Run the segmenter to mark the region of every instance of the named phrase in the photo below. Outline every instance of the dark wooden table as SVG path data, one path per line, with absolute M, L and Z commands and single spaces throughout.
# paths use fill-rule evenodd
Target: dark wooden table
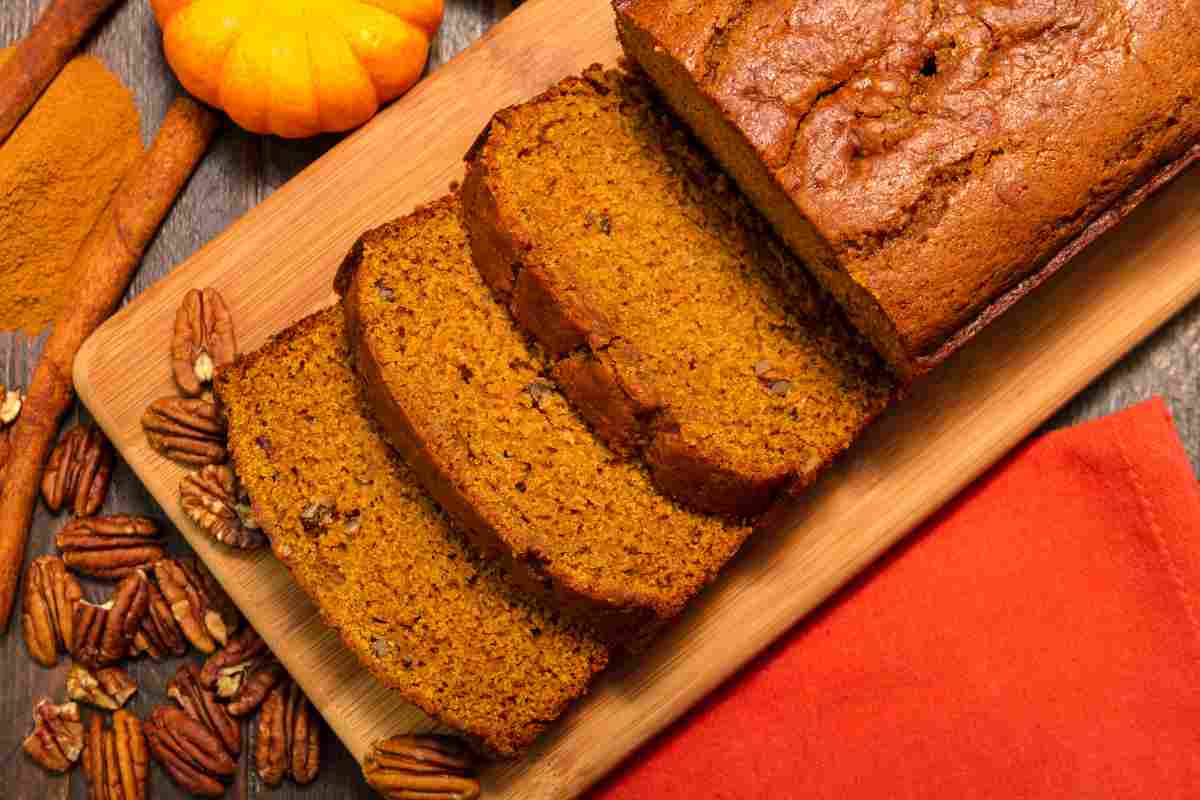
M 335 136 L 300 142 L 248 135 L 228 126 L 198 170 L 149 251 L 130 292 L 131 297 L 168 272 L 334 144 Z M 1167 398 L 1194 464 L 1200 464 L 1200 400 L 1195 377 L 1200 361 L 1200 302 L 1187 309 L 1058 414 L 1047 427 L 1056 427 L 1095 417 L 1158 394 Z M 68 779 L 47 776 L 20 753 L 20 742 L 28 731 L 32 702 L 41 695 L 64 696 L 65 664 L 54 670 L 41 669 L 27 657 L 17 623 L 0 642 L 0 753 L 4 778 L 0 796 L 16 799 L 86 797 L 79 769 Z M 132 89 L 142 111 L 144 139 L 149 139 L 178 88 L 163 59 L 158 32 L 146 0 L 127 0 L 88 45 Z M 373 796 L 361 781 L 357 765 L 329 731 L 325 731 L 320 779 L 311 787 L 297 788 L 289 784 L 273 791 L 263 787 L 248 768 L 252 739 L 244 749 L 242 771 L 227 797 L 338 798 Z M 450 59 L 518 4 L 520 0 L 447 0 L 445 22 L 432 48 L 430 70 Z M 25 386 L 45 337 L 30 340 L 18 334 L 0 333 L 0 383 Z M 162 512 L 125 466 L 117 468 L 106 510 L 162 516 Z M 162 689 L 178 663 L 159 665 L 143 660 L 129 667 L 142 688 L 129 707 L 141 716 L 164 699 Z M 0 9 L 0 45 L 9 44 L 27 31 L 46 0 L 5 0 Z M 52 551 L 52 534 L 62 523 L 39 508 L 31 537 L 29 557 Z M 151 797 L 172 798 L 185 796 L 156 767 L 152 771 Z M 76 409 L 71 419 L 86 418 L 86 410 Z M 173 549 L 185 549 L 178 536 L 173 536 Z

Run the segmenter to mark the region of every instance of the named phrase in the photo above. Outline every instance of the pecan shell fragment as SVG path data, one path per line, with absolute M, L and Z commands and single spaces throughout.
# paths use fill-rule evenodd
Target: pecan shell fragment
M 248 504 L 240 495 L 235 474 L 229 465 L 206 465 L 198 472 L 185 476 L 180 485 L 180 502 L 185 513 L 202 529 L 219 542 L 228 546 L 243 549 L 258 549 L 267 542 L 261 530 L 250 514 Z
M 205 384 L 211 382 L 216 367 L 231 364 L 236 356 L 236 345 L 232 317 L 221 296 L 215 289 L 209 288 L 203 290 L 193 289 L 186 294 L 176 316 L 171 350 L 172 370 L 175 381 L 181 392 L 188 397 L 196 397 L 202 392 Z
M 103 580 L 120 580 L 140 568 L 147 568 L 164 556 L 164 548 L 158 543 L 159 527 L 154 520 L 139 516 L 119 514 L 107 516 L 84 517 L 73 520 L 56 534 L 55 541 L 66 565 L 77 572 Z
M 77 580 L 67 570 L 62 560 L 53 556 L 43 556 L 34 560 L 27 571 L 23 601 L 22 622 L 24 640 L 32 658 L 43 666 L 54 667 L 59 653 L 71 651 L 74 640 L 74 621 L 75 607 L 82 599 L 82 590 Z
M 48 509 L 56 513 L 69 504 L 76 516 L 94 515 L 102 505 L 109 488 L 114 458 L 113 446 L 97 427 L 89 424 L 77 426 L 64 434 L 52 452 L 46 465 L 41 486 L 43 499 Z
M 181 463 L 196 466 L 221 463 L 227 459 L 225 421 L 214 400 L 208 397 L 194 398 L 164 397 L 152 403 L 142 417 L 141 423 L 150 446 L 164 456 Z
M 48 698 L 41 698 L 34 708 L 34 729 L 24 741 L 22 746 L 26 753 L 45 769 L 56 772 L 66 772 L 78 760 L 83 749 L 83 729 L 77 704 L 70 702 L 55 706 Z
M 444 735 L 425 734 L 421 735 L 401 735 L 374 742 L 363 763 L 363 773 L 368 784 L 389 800 L 413 800 L 417 798 L 432 800 L 475 800 L 480 797 L 481 788 L 476 776 L 475 760 L 466 745 L 459 739 Z

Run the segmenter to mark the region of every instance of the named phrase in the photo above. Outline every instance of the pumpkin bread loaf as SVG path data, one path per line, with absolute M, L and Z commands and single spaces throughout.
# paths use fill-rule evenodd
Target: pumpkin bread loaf
M 930 369 L 1200 153 L 1200 4 L 1193 0 L 1125 2 L 1022 0 L 615 0 L 619 31 L 626 53 L 651 75 L 666 97 L 902 376 L 912 378 Z
M 540 349 L 515 327 L 505 307 L 497 301 L 474 267 L 456 196 L 448 197 L 362 236 L 346 260 L 337 281 L 356 353 L 356 366 L 366 384 L 376 416 L 440 503 L 474 534 L 481 545 L 523 574 L 530 589 L 546 590 L 560 604 L 586 614 L 607 637 L 637 646 L 658 624 L 676 615 L 735 553 L 752 530 L 748 525 L 687 511 L 656 491 L 643 464 L 619 459 L 589 429 L 555 387 Z
M 565 621 L 557 612 L 526 598 L 503 567 L 480 558 L 421 487 L 410 469 L 389 446 L 371 418 L 353 369 L 340 309 L 334 307 L 303 320 L 260 349 L 219 372 L 215 385 L 229 419 L 229 443 L 236 469 L 276 553 L 356 656 L 382 681 L 437 719 L 468 734 L 482 749 L 499 756 L 517 755 L 578 696 L 606 662 L 606 649 L 591 635 Z
M 493 290 L 507 303 L 516 321 L 542 344 L 554 364 L 553 374 L 570 400 L 615 451 L 643 454 L 660 489 L 695 509 L 749 517 L 765 511 L 780 488 L 807 485 L 891 400 L 894 382 L 880 358 L 844 321 L 840 312 L 679 122 L 654 101 L 649 84 L 641 77 L 596 66 L 526 103 L 498 112 L 469 155 L 462 205 L 476 263 Z

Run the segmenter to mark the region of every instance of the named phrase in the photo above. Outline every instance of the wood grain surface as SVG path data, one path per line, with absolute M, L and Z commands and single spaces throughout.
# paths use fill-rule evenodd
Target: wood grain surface
M 524 759 L 486 771 L 487 797 L 508 800 L 562 800 L 575 796 L 689 707 L 1007 451 L 1128 350 L 1200 293 L 1200 219 L 1192 211 L 1200 194 L 1200 171 L 1195 171 L 1163 193 L 923 382 L 840 462 L 773 532 L 758 537 L 736 563 L 649 652 L 611 672 Z M 360 756 L 372 740 L 404 729 L 426 729 L 431 722 L 370 678 L 323 625 L 287 573 L 269 554 L 234 554 L 212 544 L 183 518 L 174 502 L 182 470 L 150 451 L 137 421 L 148 402 L 171 389 L 166 363 L 154 355 L 169 335 L 175 309 L 187 289 L 215 285 L 229 301 L 243 347 L 249 350 L 297 319 L 330 302 L 332 274 L 359 233 L 440 194 L 461 175 L 461 155 L 494 109 L 523 98 L 594 60 L 610 62 L 618 55 L 607 0 L 535 0 L 505 21 L 489 36 L 288 184 L 103 327 L 81 352 L 74 375 L 82 397 L 136 472 L 302 685 L 351 752 Z
M 146 289 L 343 138 L 329 135 L 299 142 L 251 135 L 226 126 L 153 243 L 129 292 L 131 298 Z M 50 777 L 24 757 L 19 745 L 29 729 L 33 702 L 40 696 L 63 696 L 66 667 L 46 671 L 27 657 L 17 623 L 0 640 L 0 721 L 0 768 L 6 776 L 0 796 L 9 800 L 80 798 L 87 796 L 79 769 L 70 778 Z M 158 30 L 146 0 L 126 0 L 88 41 L 86 50 L 100 58 L 132 91 L 141 112 L 143 140 L 148 143 L 179 86 L 164 62 Z M 314 785 L 300 789 L 288 784 L 270 791 L 242 768 L 238 782 L 226 797 L 322 800 L 376 797 L 362 782 L 358 765 L 329 731 L 324 732 L 321 777 Z M 446 0 L 446 19 L 433 45 L 428 70 L 433 71 L 471 43 L 520 4 L 519 0 Z M 18 333 L 0 332 L 0 384 L 23 386 L 28 381 L 46 335 L 30 339 Z M 165 520 L 164 513 L 126 465 L 117 468 L 105 511 L 148 514 Z M 130 665 L 142 689 L 129 706 L 140 715 L 165 699 L 163 688 L 179 662 L 159 665 L 143 660 Z M 0 46 L 8 46 L 27 32 L 48 0 L 3 0 L 0 4 Z M 64 522 L 39 507 L 31 534 L 28 559 L 53 550 L 52 535 Z M 162 800 L 187 797 L 159 770 L 152 768 L 150 796 Z M 174 534 L 170 535 L 171 549 L 182 553 L 189 548 Z M 95 598 L 108 590 L 99 584 L 90 584 L 87 591 Z M 82 407 L 68 419 L 68 426 L 88 416 Z M 252 752 L 252 737 L 244 752 Z
M 130 295 L 140 293 L 337 142 L 333 136 L 298 144 L 226 131 L 195 177 L 152 248 Z M 1156 393 L 1167 397 L 1194 463 L 1200 450 L 1200 415 L 1194 377 L 1200 342 L 1200 306 L 1192 303 L 1146 343 L 1137 348 L 1047 424 L 1057 426 L 1107 412 Z M 18 752 L 33 699 L 41 694 L 61 694 L 65 671 L 45 671 L 28 660 L 19 636 L 11 631 L 0 643 L 0 667 L 8 680 L 0 695 L 0 711 L 9 722 L 0 733 L 8 779 L 3 797 L 84 797 L 81 779 L 48 778 Z M 129 0 L 88 46 L 133 88 L 143 113 L 143 133 L 149 138 L 176 87 L 163 65 L 155 27 L 143 0 Z M 432 64 L 440 64 L 479 36 L 514 5 L 506 2 L 447 2 L 447 22 L 435 45 Z M 289 786 L 269 793 L 274 797 L 372 797 L 361 783 L 356 764 L 333 736 L 326 736 L 321 780 L 302 791 Z M 20 385 L 27 380 L 42 341 L 0 332 L 0 382 Z M 119 467 L 107 509 L 163 516 L 163 512 L 126 465 Z M 37 0 L 8 0 L 0 5 L 0 44 L 9 43 L 27 30 L 42 3 Z M 141 714 L 162 699 L 161 687 L 173 669 L 142 662 L 132 667 L 144 689 L 132 707 Z M 758 546 L 739 564 L 738 573 L 757 580 L 782 567 Z M 62 523 L 39 511 L 31 541 L 31 555 L 51 551 L 50 536 Z M 183 796 L 155 769 L 152 797 L 169 798 Z M 265 794 L 253 779 L 243 779 L 227 796 L 246 797 Z M 684 673 L 681 691 L 696 692 L 698 684 Z M 667 665 L 650 663 L 644 674 L 654 677 Z M 1054 370 L 1030 377 L 1037 382 L 1054 380 Z M 161 366 L 154 360 L 133 369 L 159 370 Z M 705 604 L 731 592 L 726 583 Z M 754 626 L 754 636 L 775 635 L 761 626 Z M 177 537 L 173 546 L 181 551 L 186 546 Z M 1092 330 L 1076 343 L 1086 345 Z M 1137 251 L 1142 239 L 1126 246 Z M 832 491 L 822 484 L 822 496 Z

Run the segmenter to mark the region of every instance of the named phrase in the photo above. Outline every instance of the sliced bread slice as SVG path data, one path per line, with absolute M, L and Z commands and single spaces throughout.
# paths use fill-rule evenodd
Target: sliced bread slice
M 656 101 L 643 77 L 594 67 L 526 103 L 498 112 L 469 155 L 463 191 L 464 216 L 479 269 L 516 318 L 547 350 L 563 390 L 602 437 L 618 452 L 643 453 L 660 488 L 694 508 L 745 517 L 763 512 L 783 486 L 805 486 L 890 403 L 895 385 L 883 364 L 719 168 Z
M 380 680 L 441 721 L 468 734 L 483 750 L 498 756 L 516 756 L 579 695 L 606 662 L 606 649 L 589 633 L 544 605 L 529 600 L 502 566 L 482 559 L 420 486 L 411 470 L 387 443 L 372 420 L 352 365 L 341 312 L 336 306 L 305 319 L 218 374 L 215 386 L 229 419 L 229 443 L 237 473 L 252 499 L 253 513 L 268 534 L 273 549 L 353 653 Z
M 656 491 L 643 464 L 617 458 L 590 430 L 555 387 L 540 349 L 520 332 L 474 268 L 456 196 L 450 196 L 363 236 L 347 258 L 337 281 L 356 353 L 356 366 L 364 380 L 377 418 L 438 500 L 491 552 L 501 556 L 527 577 L 530 586 L 543 586 L 561 603 L 583 612 L 607 635 L 623 641 L 636 640 L 678 612 L 734 554 L 752 529 L 747 525 L 686 510 Z

